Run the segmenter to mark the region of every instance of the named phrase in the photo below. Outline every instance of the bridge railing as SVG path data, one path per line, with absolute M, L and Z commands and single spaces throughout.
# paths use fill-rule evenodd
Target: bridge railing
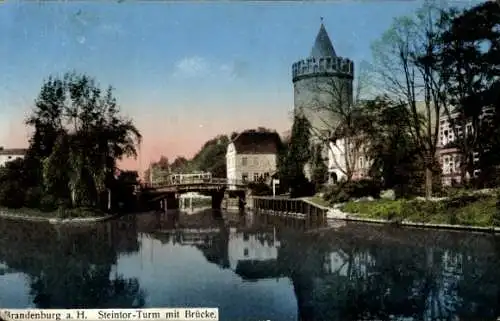
M 222 178 L 198 178 L 184 177 L 180 180 L 171 180 L 169 179 L 164 181 L 149 183 L 145 183 L 141 184 L 141 188 L 159 188 L 172 186 L 193 185 L 208 185 L 213 184 L 217 185 L 240 186 L 245 186 L 249 183 L 247 181 L 230 179 Z

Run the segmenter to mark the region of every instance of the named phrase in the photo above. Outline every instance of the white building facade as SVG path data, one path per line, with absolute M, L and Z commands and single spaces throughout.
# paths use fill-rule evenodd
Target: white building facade
M 18 148 L 12 149 L 5 149 L 1 147 L 0 148 L 0 167 L 2 167 L 6 165 L 6 163 L 13 161 L 20 158 L 24 158 L 26 154 L 27 150 L 28 149 L 22 149 Z
M 467 121 L 464 127 L 458 123 L 458 114 L 452 114 L 450 118 L 446 115 L 441 116 L 439 125 L 438 142 L 439 147 L 438 152 L 438 159 L 441 165 L 442 171 L 442 181 L 443 185 L 448 186 L 461 183 L 461 176 L 462 156 L 459 150 L 454 144 L 459 139 L 463 139 L 464 135 L 472 134 L 473 130 L 472 121 Z M 493 115 L 493 110 L 490 108 L 485 108 L 479 118 L 481 121 L 486 120 Z M 474 151 L 474 162 L 479 162 L 479 154 Z M 466 173 L 466 179 L 471 179 L 470 175 Z M 480 171 L 476 170 L 474 176 L 478 175 Z M 454 124 L 456 128 L 452 128 Z
M 248 131 L 240 134 L 228 145 L 226 155 L 226 163 L 227 179 L 230 181 L 241 182 L 258 182 L 262 181 L 267 182 L 277 169 L 278 151 L 280 139 L 278 133 Z
M 356 180 L 368 178 L 369 171 L 371 166 L 371 160 L 366 155 L 366 153 L 363 147 L 355 147 L 353 143 L 348 139 L 342 138 L 330 143 L 328 153 L 328 163 L 329 183 L 335 183 L 347 179 L 347 173 L 352 171 L 352 179 Z
M 258 261 L 277 260 L 278 256 L 278 252 L 281 245 L 277 239 L 275 234 L 272 235 L 264 233 L 260 235 L 242 233 L 240 232 L 233 231 L 231 232 L 228 244 L 228 256 L 230 264 L 230 268 L 234 271 L 237 267 L 238 263 L 242 261 Z

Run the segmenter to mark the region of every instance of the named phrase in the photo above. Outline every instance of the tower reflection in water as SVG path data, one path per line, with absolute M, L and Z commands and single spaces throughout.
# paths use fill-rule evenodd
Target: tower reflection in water
M 335 228 L 325 229 L 324 223 L 317 224 L 306 220 L 283 218 L 270 215 L 246 215 L 233 222 L 220 220 L 217 227 L 178 232 L 172 242 L 194 246 L 202 252 L 207 260 L 223 269 L 230 269 L 245 281 L 253 281 L 277 278 L 289 278 L 292 282 L 297 302 L 299 320 L 423 320 L 450 320 L 468 318 L 492 319 L 499 315 L 500 281 L 499 238 L 440 231 L 408 230 L 390 227 L 359 224 L 334 223 Z
M 296 314 L 291 307 L 264 310 L 297 315 L 299 320 L 454 320 L 458 319 L 481 320 L 495 319 L 499 313 L 500 248 L 497 237 L 439 231 L 409 230 L 384 226 L 336 223 L 335 228 L 325 229 L 325 223 L 263 215 L 215 214 L 208 210 L 191 216 L 175 213 L 131 216 L 112 222 L 80 227 L 58 226 L 44 223 L 0 221 L 0 283 L 15 273 L 21 273 L 27 282 L 15 283 L 18 289 L 26 284 L 32 306 L 42 308 L 77 308 L 140 307 L 148 303 L 172 304 L 176 302 L 193 304 L 210 295 L 218 297 L 206 302 L 221 306 L 221 311 L 237 316 L 254 294 L 273 290 L 268 284 L 253 293 L 251 288 L 242 286 L 241 280 L 262 284 L 267 280 L 290 280 L 273 294 L 285 296 L 293 289 L 297 306 Z M 170 269 L 159 271 L 152 283 L 139 269 L 146 246 L 141 241 L 141 235 L 146 235 L 157 243 L 176 244 L 176 257 L 159 257 L 158 262 L 146 262 L 149 273 L 158 267 Z M 12 307 L 26 307 L 25 303 L 5 300 L 10 290 L 1 283 L 0 303 Z M 265 309 L 265 304 L 288 304 L 290 297 L 278 302 L 254 301 L 249 309 Z M 183 277 L 190 278 L 190 273 L 198 273 L 186 287 L 174 278 Z M 232 303 L 233 298 L 217 293 L 223 290 L 235 296 L 241 294 L 240 301 Z M 213 272 L 212 266 L 216 266 L 238 279 Z M 203 265 L 199 253 L 211 264 Z M 190 302 L 194 289 L 201 289 Z M 172 251 L 172 247 L 165 247 L 161 253 Z M 129 277 L 119 274 L 118 270 L 127 272 Z M 186 292 L 179 299 L 177 290 Z M 164 300 L 161 292 L 170 294 Z M 171 265 L 161 265 L 170 260 Z M 189 262 L 200 266 L 188 266 Z

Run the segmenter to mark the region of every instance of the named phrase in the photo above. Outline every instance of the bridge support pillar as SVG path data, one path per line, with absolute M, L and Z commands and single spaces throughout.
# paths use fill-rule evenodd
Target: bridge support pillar
M 216 210 L 220 210 L 221 209 L 222 201 L 224 198 L 224 191 L 218 191 L 212 193 L 212 209 Z
M 244 211 L 245 209 L 245 203 L 246 205 L 245 198 L 243 197 L 239 197 L 238 200 L 238 207 L 239 211 Z
M 239 211 L 243 211 L 245 210 L 246 200 L 246 194 L 244 191 L 243 193 L 239 193 L 238 198 L 238 207 Z
M 162 208 L 165 212 L 170 209 L 178 209 L 179 207 L 179 198 L 178 200 L 175 196 L 175 194 L 167 194 L 162 200 Z

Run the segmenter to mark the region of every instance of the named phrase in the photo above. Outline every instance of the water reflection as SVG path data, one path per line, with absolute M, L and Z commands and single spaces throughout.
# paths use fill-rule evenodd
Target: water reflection
M 135 220 L 128 219 L 99 225 L 74 227 L 55 226 L 48 223 L 32 223 L 3 220 L 0 225 L 0 262 L 9 267 L 10 272 L 21 272 L 26 275 L 32 306 L 40 308 L 87 308 L 110 307 L 142 307 L 145 301 L 145 292 L 140 288 L 137 279 L 126 279 L 113 271 L 119 253 L 133 253 L 139 251 L 139 244 L 136 237 Z
M 39 307 L 77 307 L 188 306 L 219 306 L 223 320 L 237 318 L 244 319 L 301 320 L 483 320 L 496 318 L 500 313 L 500 281 L 499 238 L 492 236 L 435 231 L 395 229 L 391 227 L 356 224 L 337 224 L 335 229 L 324 229 L 325 223 L 263 215 L 214 214 L 209 210 L 190 215 L 177 213 L 143 214 L 89 228 L 58 228 L 45 224 L 1 222 L 0 230 L 0 270 L 5 275 L 18 271 L 26 274 L 33 303 Z M 152 260 L 147 267 L 146 256 Z M 120 276 L 118 270 L 128 271 Z

